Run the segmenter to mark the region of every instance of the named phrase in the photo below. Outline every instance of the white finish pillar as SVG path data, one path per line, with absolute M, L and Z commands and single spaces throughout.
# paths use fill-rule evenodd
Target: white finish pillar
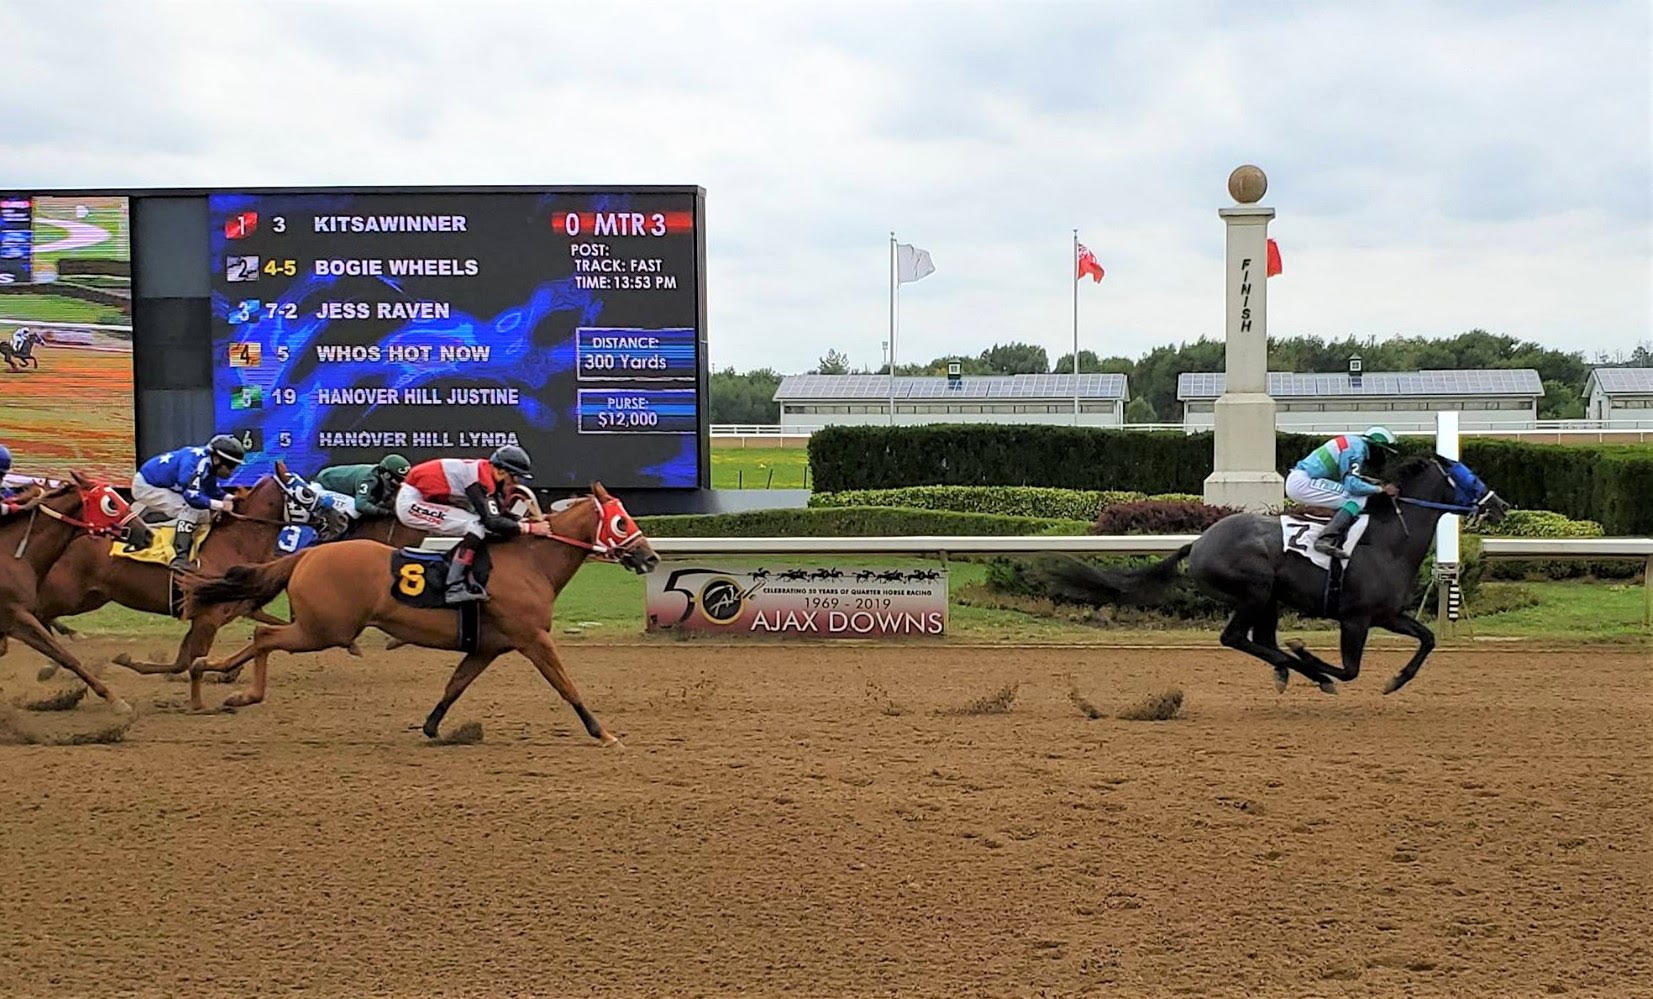
M 1437 523 L 1435 545 L 1437 592 L 1437 629 L 1444 634 L 1451 634 L 1454 629 L 1449 608 L 1453 600 L 1452 591 L 1458 587 L 1458 575 L 1460 559 L 1460 516 L 1448 513 L 1442 515 Z M 1457 461 L 1460 457 L 1459 420 L 1460 413 L 1456 411 L 1437 412 L 1436 452 L 1440 455 Z
M 1241 167 L 1230 177 L 1230 192 L 1248 203 L 1218 210 L 1226 225 L 1226 391 L 1215 403 L 1214 471 L 1204 484 L 1205 503 L 1260 511 L 1283 506 L 1283 480 L 1275 469 L 1276 437 L 1276 405 L 1267 391 L 1267 226 L 1275 210 L 1253 204 L 1266 190 L 1266 180 L 1256 167 Z

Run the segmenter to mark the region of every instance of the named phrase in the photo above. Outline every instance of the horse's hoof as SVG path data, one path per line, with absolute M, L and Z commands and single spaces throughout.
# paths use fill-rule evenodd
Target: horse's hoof
M 190 666 L 191 670 L 204 670 L 207 664 L 207 658 L 203 655 L 192 660 Z
M 1302 640 L 1295 638 L 1287 640 L 1285 644 L 1287 648 L 1295 654 L 1300 656 L 1304 654 L 1306 650 L 1305 644 Z
M 392 637 L 386 640 L 384 648 L 388 651 L 406 644 L 406 642 L 398 638 Z
M 1338 689 L 1334 681 L 1330 680 L 1323 680 L 1318 682 L 1318 686 L 1321 691 L 1326 694 L 1330 694 L 1334 695 L 1338 693 Z
M 610 735 L 602 744 L 601 748 L 608 749 L 625 749 L 624 744 L 616 737 Z
M 129 716 L 135 713 L 131 705 L 126 701 L 118 696 L 113 696 L 109 702 L 110 706 L 115 713 L 125 716 Z
M 426 723 L 421 729 L 422 732 L 428 739 L 435 740 L 439 737 L 439 725 Z
M 132 661 L 129 654 L 122 652 L 112 657 L 111 661 L 115 664 L 127 668 L 132 668 Z
M 353 641 L 347 646 L 346 651 L 351 655 L 357 657 L 363 657 L 364 653 L 356 642 Z
M 56 664 L 50 664 L 40 668 L 37 672 L 37 681 L 44 682 L 51 679 L 56 673 L 59 668 Z
M 1385 687 L 1383 693 L 1386 695 L 1395 692 L 1403 686 L 1405 681 L 1398 676 L 1391 679 Z
M 1275 684 L 1277 693 L 1284 693 L 1287 689 L 1290 675 L 1288 670 L 1278 667 L 1275 671 Z

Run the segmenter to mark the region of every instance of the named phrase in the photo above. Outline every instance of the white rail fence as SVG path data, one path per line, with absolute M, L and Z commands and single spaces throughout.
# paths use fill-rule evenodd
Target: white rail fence
M 1597 420 L 1593 419 L 1559 420 L 1463 421 L 1461 429 L 1464 434 L 1520 435 L 1546 439 L 1587 442 L 1604 434 L 1634 434 L 1653 437 L 1653 418 L 1646 419 Z M 712 424 L 709 432 L 714 439 L 808 437 L 826 425 Z M 1181 431 L 1190 433 L 1210 431 L 1211 426 L 1188 426 L 1182 423 L 1153 423 L 1149 424 L 1125 424 L 1104 428 L 1134 431 Z M 1279 424 L 1279 431 L 1307 434 L 1348 432 L 1349 427 L 1345 423 L 1309 424 Z M 1420 420 L 1396 420 L 1385 424 L 1398 433 L 1425 434 L 1434 432 L 1434 423 Z
M 1043 552 L 1122 555 L 1164 555 L 1194 541 L 1198 535 L 1067 536 L 1021 535 L 1015 536 L 743 537 L 665 537 L 650 540 L 657 553 L 664 557 L 788 555 L 900 555 L 1027 554 Z M 1653 537 L 1575 538 L 1482 538 L 1483 557 L 1490 559 L 1547 559 L 1570 560 L 1638 559 L 1646 561 L 1644 625 L 1653 625 Z

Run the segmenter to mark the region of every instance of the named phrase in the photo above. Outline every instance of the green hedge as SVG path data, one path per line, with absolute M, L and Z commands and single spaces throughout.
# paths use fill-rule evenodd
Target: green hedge
M 909 488 L 856 490 L 828 493 L 816 493 L 809 498 L 811 507 L 881 506 L 1046 518 L 1093 520 L 1103 508 L 1119 503 L 1147 499 L 1144 493 L 1124 491 L 1078 490 L 1049 487 L 995 486 L 918 486 Z
M 839 507 L 831 508 L 777 509 L 724 514 L 647 516 L 636 518 L 640 528 L 651 537 L 786 537 L 953 535 L 970 536 L 1028 535 L 1036 534 L 1079 535 L 1087 533 L 1090 522 L 1075 519 L 1035 518 L 886 507 Z
M 1081 427 L 982 424 L 899 427 L 827 427 L 810 437 L 810 460 L 817 489 L 829 492 L 921 486 L 1044 486 L 1093 491 L 1115 490 L 1199 494 L 1212 467 L 1212 433 L 1146 432 Z M 1509 503 L 1522 508 L 1554 511 L 1575 519 L 1596 520 L 1614 535 L 1653 534 L 1653 449 L 1627 445 L 1570 446 L 1469 438 L 1462 445 L 1463 460 Z M 1277 434 L 1276 467 L 1282 474 L 1326 439 L 1326 435 Z M 1402 452 L 1426 451 L 1433 446 L 1429 437 L 1402 437 Z

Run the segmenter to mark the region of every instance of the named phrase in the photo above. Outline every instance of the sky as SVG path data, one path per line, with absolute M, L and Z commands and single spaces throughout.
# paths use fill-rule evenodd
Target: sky
M 1242 162 L 1263 167 L 1285 272 L 1268 282 L 1271 335 L 1445 336 L 1478 327 L 1568 349 L 1627 353 L 1653 333 L 1653 4 L 1632 2 L 1236 3 L 1131 2 L 633 3 L 376 2 L 286 3 L 0 0 L 12 98 L 0 106 L 4 188 L 442 184 L 695 184 L 706 189 L 708 336 L 714 366 L 806 371 L 829 347 L 876 368 L 889 332 L 889 233 L 931 252 L 935 273 L 900 290 L 898 362 L 919 361 L 1014 340 L 1045 345 L 1053 361 L 1073 344 L 1073 229 L 1108 272 L 1078 287 L 1080 348 L 1134 357 L 1158 345 L 1222 335 L 1225 178 Z

